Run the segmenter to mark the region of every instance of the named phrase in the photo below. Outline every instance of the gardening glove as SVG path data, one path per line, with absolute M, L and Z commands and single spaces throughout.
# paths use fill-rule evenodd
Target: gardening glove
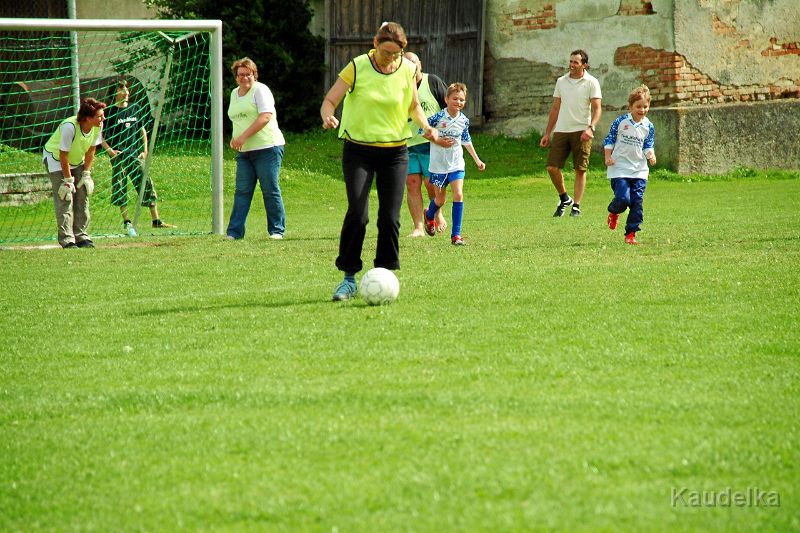
M 78 183 L 77 188 L 80 188 L 85 185 L 87 197 L 88 196 L 92 195 L 94 191 L 94 182 L 91 176 L 90 171 L 84 170 L 81 175 L 81 178 Z
M 74 178 L 70 176 L 69 178 L 64 178 L 57 192 L 59 197 L 62 201 L 66 201 L 76 190 L 74 183 Z

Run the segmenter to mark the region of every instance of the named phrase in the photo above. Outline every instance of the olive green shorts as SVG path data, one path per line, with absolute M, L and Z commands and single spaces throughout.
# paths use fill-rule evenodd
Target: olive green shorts
M 581 140 L 582 131 L 575 132 L 555 132 L 552 136 L 547 162 L 547 166 L 563 168 L 567 158 L 571 152 L 573 159 L 573 167 L 577 170 L 587 170 L 589 165 L 589 159 L 592 143 L 592 138 L 585 142 Z

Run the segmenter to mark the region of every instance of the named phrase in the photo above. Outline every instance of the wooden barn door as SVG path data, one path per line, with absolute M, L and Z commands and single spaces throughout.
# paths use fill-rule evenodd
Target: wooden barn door
M 326 90 L 334 83 L 340 70 L 356 55 L 366 53 L 372 46 L 372 39 L 383 20 L 399 22 L 406 31 L 409 51 L 415 52 L 421 59 L 424 71 L 438 75 L 447 84 L 458 81 L 467 84 L 469 94 L 465 113 L 473 124 L 482 124 L 482 86 L 485 0 L 326 0 L 326 63 L 328 67 L 326 78 Z

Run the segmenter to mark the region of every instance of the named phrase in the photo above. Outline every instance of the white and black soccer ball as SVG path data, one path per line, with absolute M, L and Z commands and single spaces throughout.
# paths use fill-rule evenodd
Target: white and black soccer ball
M 394 302 L 398 295 L 400 288 L 399 281 L 392 271 L 387 269 L 378 267 L 370 270 L 365 273 L 360 280 L 359 291 L 363 299 L 370 305 L 386 305 Z

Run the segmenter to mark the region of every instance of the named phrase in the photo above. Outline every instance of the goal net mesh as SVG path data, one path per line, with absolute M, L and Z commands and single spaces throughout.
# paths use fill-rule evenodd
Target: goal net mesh
M 139 236 L 211 232 L 211 152 L 210 33 L 204 32 L 127 31 L 12 31 L 0 29 L 0 242 L 55 241 L 57 236 L 52 189 L 42 158 L 43 146 L 64 119 L 76 114 L 78 101 L 90 96 L 107 104 L 106 115 L 116 116 L 116 129 L 110 119 L 104 124 L 105 138 L 112 149 L 121 151 L 116 156 L 99 145 L 91 171 L 96 187 L 90 202 L 90 237 L 127 237 L 130 233 L 122 226 L 125 212 Z M 175 228 L 154 228 L 152 220 L 154 214 Z M 121 79 L 127 84 L 128 100 L 126 106 L 118 86 Z

